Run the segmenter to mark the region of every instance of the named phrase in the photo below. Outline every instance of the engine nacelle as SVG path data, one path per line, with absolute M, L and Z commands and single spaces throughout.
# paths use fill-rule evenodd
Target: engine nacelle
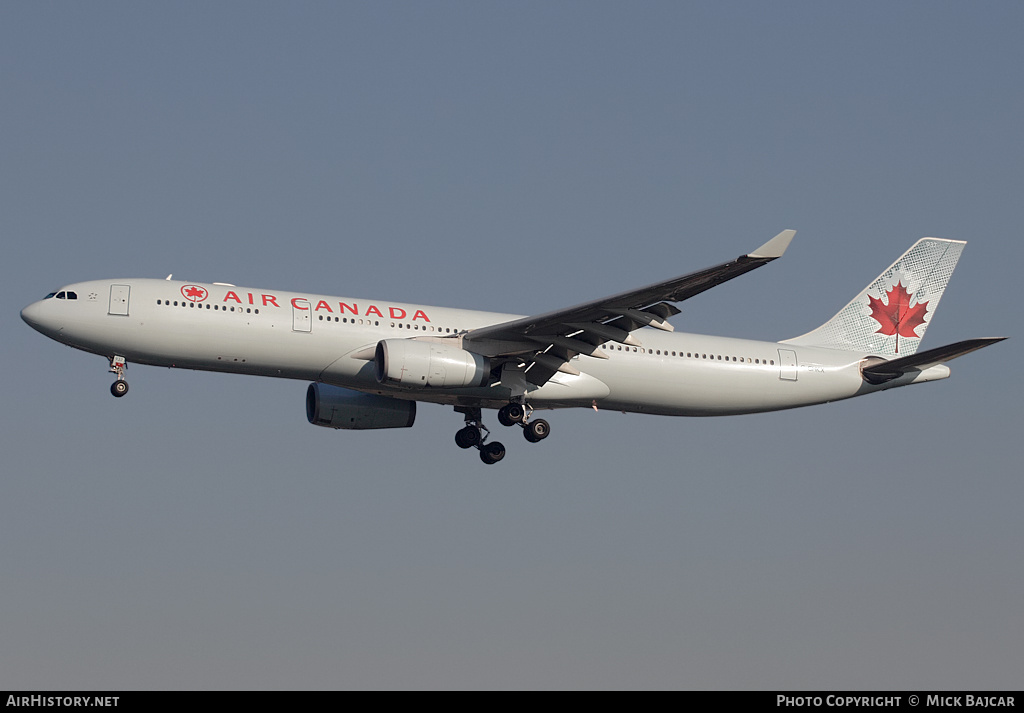
M 391 339 L 378 342 L 375 355 L 376 377 L 379 383 L 410 388 L 427 386 L 443 388 L 476 387 L 487 384 L 490 371 L 489 361 L 484 357 L 452 345 L 409 339 Z
M 407 428 L 413 425 L 416 413 L 416 402 L 397 399 L 384 396 L 363 393 L 320 383 L 311 383 L 308 388 L 306 398 L 307 419 L 311 424 L 330 428 L 354 430 L 396 428 Z

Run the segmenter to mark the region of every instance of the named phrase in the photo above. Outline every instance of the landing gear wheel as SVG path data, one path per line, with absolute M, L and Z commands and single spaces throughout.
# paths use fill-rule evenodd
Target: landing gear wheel
M 480 457 L 483 463 L 488 464 L 493 464 L 498 462 L 504 458 L 506 453 L 504 445 L 499 442 L 492 442 L 480 447 Z
M 455 436 L 455 441 L 458 446 L 463 449 L 467 449 L 478 445 L 481 439 L 480 430 L 473 426 L 466 426 L 458 431 Z
M 111 386 L 111 392 L 113 396 L 118 398 L 122 397 L 127 393 L 129 388 L 127 383 L 124 379 L 124 375 L 127 364 L 125 357 L 116 354 L 109 357 L 110 366 L 109 371 L 116 375 L 116 380 Z
M 550 427 L 548 422 L 542 419 L 538 419 L 529 423 L 524 426 L 524 436 L 529 442 L 534 443 L 538 442 L 546 438 L 550 433 Z
M 525 417 L 525 410 L 521 404 L 515 403 L 509 403 L 500 409 L 498 413 L 498 420 L 504 426 L 511 426 L 522 422 Z

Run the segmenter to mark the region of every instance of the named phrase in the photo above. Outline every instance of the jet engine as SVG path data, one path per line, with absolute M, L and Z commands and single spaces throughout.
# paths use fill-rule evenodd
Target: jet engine
M 391 339 L 378 342 L 375 354 L 376 378 L 382 384 L 412 388 L 425 386 L 442 388 L 477 387 L 487 384 L 490 371 L 489 361 L 484 357 L 452 345 L 409 339 Z
M 307 419 L 311 424 L 338 429 L 357 430 L 412 427 L 416 413 L 416 402 L 403 400 L 372 394 L 367 394 L 320 383 L 311 383 L 308 388 L 306 398 Z

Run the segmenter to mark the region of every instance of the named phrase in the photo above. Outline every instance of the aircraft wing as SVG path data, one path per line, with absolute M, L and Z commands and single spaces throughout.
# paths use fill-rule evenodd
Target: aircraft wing
M 545 384 L 557 371 L 579 373 L 568 362 L 574 356 L 581 353 L 600 358 L 608 358 L 600 349 L 601 344 L 611 341 L 639 347 L 641 342 L 630 333 L 644 326 L 673 331 L 667 319 L 681 311 L 671 303 L 685 300 L 781 257 L 795 234 L 795 230 L 785 230 L 755 250 L 734 260 L 689 274 L 563 309 L 472 330 L 463 336 L 463 347 L 486 356 L 517 356 L 526 367 L 526 380 L 537 385 Z

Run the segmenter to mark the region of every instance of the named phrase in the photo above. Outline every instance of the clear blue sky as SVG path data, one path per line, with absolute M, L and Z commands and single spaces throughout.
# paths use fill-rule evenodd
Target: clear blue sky
M 17 689 L 230 688 L 1019 688 L 1024 645 L 1020 346 L 1024 105 L 1021 3 L 609 2 L 264 3 L 0 3 L 0 227 L 4 316 L 0 501 L 0 687 Z M 982 335 L 1013 339 L 955 362 L 948 381 L 790 413 L 702 420 L 577 411 L 551 414 L 553 436 L 537 446 L 506 436 L 509 458 L 490 469 L 452 443 L 461 419 L 449 409 L 425 405 L 411 431 L 337 433 L 305 422 L 303 383 L 130 366 L 131 395 L 114 401 L 104 360 L 54 344 L 20 322 L 18 310 L 63 283 L 107 277 L 175 277 L 518 313 L 541 312 L 714 264 L 753 248 L 786 227 L 800 231 L 784 260 L 685 303 L 677 329 L 767 339 L 793 337 L 823 322 L 922 235 L 970 241 L 924 346 Z

